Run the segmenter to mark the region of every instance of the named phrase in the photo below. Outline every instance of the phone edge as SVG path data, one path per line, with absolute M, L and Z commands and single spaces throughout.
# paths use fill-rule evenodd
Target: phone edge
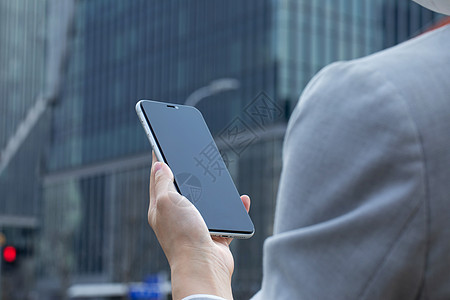
M 155 138 L 152 133 L 143 111 L 141 107 L 142 102 L 146 100 L 141 100 L 139 101 L 138 101 L 135 107 L 136 112 L 145 131 L 148 139 L 151 145 L 152 149 L 155 153 L 157 160 L 161 162 L 165 162 L 158 146 L 157 145 Z
M 225 234 L 222 232 L 209 231 L 210 233 L 210 235 L 215 236 L 228 238 L 247 239 L 251 238 L 254 234 L 255 232 L 254 229 L 251 233 L 245 234 L 241 233 L 237 233 L 229 232 Z

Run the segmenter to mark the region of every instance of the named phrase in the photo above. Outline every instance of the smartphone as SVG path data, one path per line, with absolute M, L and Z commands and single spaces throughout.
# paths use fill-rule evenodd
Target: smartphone
M 146 100 L 141 100 L 136 105 L 136 112 L 146 132 L 148 138 L 158 160 L 166 163 L 171 169 L 174 175 L 174 183 L 177 190 L 194 204 L 202 216 L 211 234 L 225 237 L 250 238 L 254 233 L 254 226 L 247 212 L 219 151 L 200 111 L 195 108 L 196 107 Z

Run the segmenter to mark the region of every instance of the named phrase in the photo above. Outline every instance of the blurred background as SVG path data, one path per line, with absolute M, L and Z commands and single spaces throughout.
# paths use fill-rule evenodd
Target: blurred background
M 257 230 L 251 240 L 236 240 L 232 245 L 236 265 L 233 283 L 235 299 L 247 299 L 259 289 L 262 276 L 262 252 L 264 239 L 271 234 L 281 162 L 283 136 L 290 115 L 302 91 L 312 76 L 329 63 L 361 57 L 394 45 L 450 21 L 407 0 L 186 0 L 0 0 L 0 245 L 2 249 L 2 263 L 0 269 L 0 299 L 166 299 L 170 272 L 164 255 L 147 222 L 148 184 L 151 159 L 149 143 L 134 111 L 135 102 L 144 99 L 195 105 L 203 114 L 241 194 L 249 194 L 252 199 L 251 216 Z M 237 129 L 239 139 L 228 140 L 220 137 L 229 128 Z M 251 109 L 259 109 L 265 120 L 252 117 Z

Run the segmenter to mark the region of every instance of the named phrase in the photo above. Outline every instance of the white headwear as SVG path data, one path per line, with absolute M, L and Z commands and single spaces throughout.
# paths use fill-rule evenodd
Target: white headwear
M 450 15 L 450 0 L 412 0 L 427 8 L 436 12 L 448 15 Z

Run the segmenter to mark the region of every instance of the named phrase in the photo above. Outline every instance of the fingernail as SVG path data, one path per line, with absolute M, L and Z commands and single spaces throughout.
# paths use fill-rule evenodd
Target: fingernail
M 162 166 L 163 165 L 159 162 L 156 162 L 154 165 L 155 174 L 158 170 L 160 170 Z

